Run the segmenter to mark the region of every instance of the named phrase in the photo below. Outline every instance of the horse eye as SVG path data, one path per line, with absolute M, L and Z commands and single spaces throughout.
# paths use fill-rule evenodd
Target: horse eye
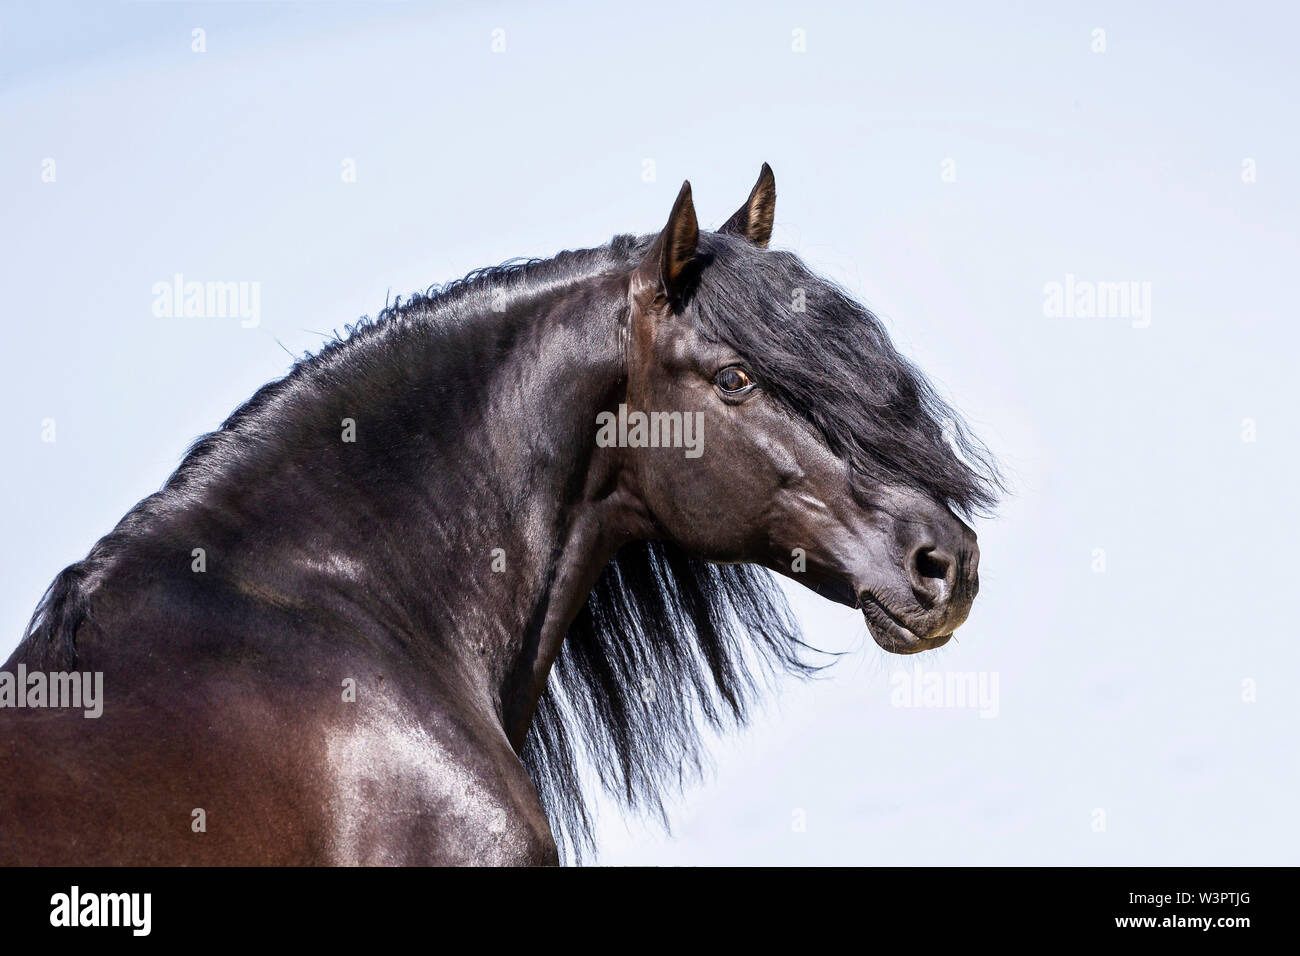
M 745 391 L 753 384 L 751 378 L 745 370 L 732 366 L 719 371 L 715 379 L 717 385 L 725 392 L 733 394 Z

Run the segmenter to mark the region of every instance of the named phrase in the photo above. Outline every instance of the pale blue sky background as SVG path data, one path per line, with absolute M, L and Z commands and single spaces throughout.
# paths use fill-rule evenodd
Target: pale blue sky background
M 0 658 L 9 652 L 46 584 L 170 473 L 187 444 L 270 378 L 325 334 L 405 293 L 517 255 L 542 255 L 660 226 L 682 179 L 690 177 L 703 223 L 716 226 L 742 201 L 764 159 L 775 167 L 779 193 L 775 241 L 857 293 L 1006 461 L 1017 495 L 981 530 L 983 593 L 954 644 L 919 661 L 927 668 L 998 676 L 998 713 L 891 707 L 891 674 L 915 664 L 875 648 L 856 613 L 790 590 L 811 641 L 852 651 L 825 680 L 782 684 L 752 730 L 716 744 L 717 774 L 674 807 L 673 836 L 605 814 L 603 863 L 1297 863 L 1299 652 L 1295 610 L 1297 431 L 1295 297 L 1300 161 L 1294 7 L 1271 4 L 714 4 L 120 3 L 20 3 L 0 2 L 0 278 L 4 312 L 0 492 Z M 151 286 L 179 271 L 194 279 L 261 282 L 261 324 L 153 317 Z M 1065 278 L 1151 283 L 1151 327 L 1137 330 L 1127 318 L 1046 318 L 1043 285 Z M 193 28 L 205 29 L 207 53 L 191 52 Z M 45 418 L 57 421 L 57 442 L 40 441 Z M 1105 29 L 1107 52 L 1092 53 L 1093 29 Z M 793 30 L 806 30 L 807 53 L 792 52 Z M 56 182 L 41 182 L 44 159 L 55 159 Z M 493 29 L 505 30 L 505 52 L 491 52 Z M 340 181 L 349 157 L 358 181 Z

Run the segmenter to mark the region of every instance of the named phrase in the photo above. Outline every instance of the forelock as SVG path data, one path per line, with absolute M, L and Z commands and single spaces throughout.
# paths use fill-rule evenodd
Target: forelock
M 794 253 L 759 248 L 742 239 L 720 234 L 701 235 L 703 268 L 689 308 L 703 333 L 732 347 L 749 362 L 761 385 L 790 411 L 810 422 L 862 483 L 904 483 L 969 516 L 994 507 L 1002 485 L 994 458 L 913 364 L 896 350 L 879 319 L 837 285 L 813 274 Z

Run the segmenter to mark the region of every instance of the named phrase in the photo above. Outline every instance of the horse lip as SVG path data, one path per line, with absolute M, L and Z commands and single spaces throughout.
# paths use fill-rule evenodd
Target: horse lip
M 929 638 L 920 637 L 900 621 L 896 615 L 881 601 L 869 592 L 864 591 L 859 596 L 858 605 L 862 611 L 868 630 L 878 645 L 889 652 L 900 654 L 913 654 L 945 645 L 952 635 L 947 634 Z

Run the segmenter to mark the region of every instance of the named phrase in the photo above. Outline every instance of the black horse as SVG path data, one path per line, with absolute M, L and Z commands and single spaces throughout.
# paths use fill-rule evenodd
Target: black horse
M 992 458 L 891 343 L 876 318 L 789 253 L 769 250 L 776 186 L 766 164 L 747 202 L 715 233 L 700 233 L 687 183 L 661 233 L 483 271 L 383 310 L 264 388 L 190 449 L 176 473 L 53 582 L 4 671 L 103 673 L 103 717 L 47 707 L 0 710 L 0 861 L 11 863 L 430 863 L 545 864 L 591 845 L 578 769 L 584 762 L 625 805 L 655 809 L 662 786 L 697 765 L 701 728 L 740 721 L 764 670 L 812 668 L 768 568 L 862 611 L 874 640 L 898 654 L 939 647 L 966 618 L 977 589 L 977 537 L 962 519 L 992 506 L 1000 485 Z

